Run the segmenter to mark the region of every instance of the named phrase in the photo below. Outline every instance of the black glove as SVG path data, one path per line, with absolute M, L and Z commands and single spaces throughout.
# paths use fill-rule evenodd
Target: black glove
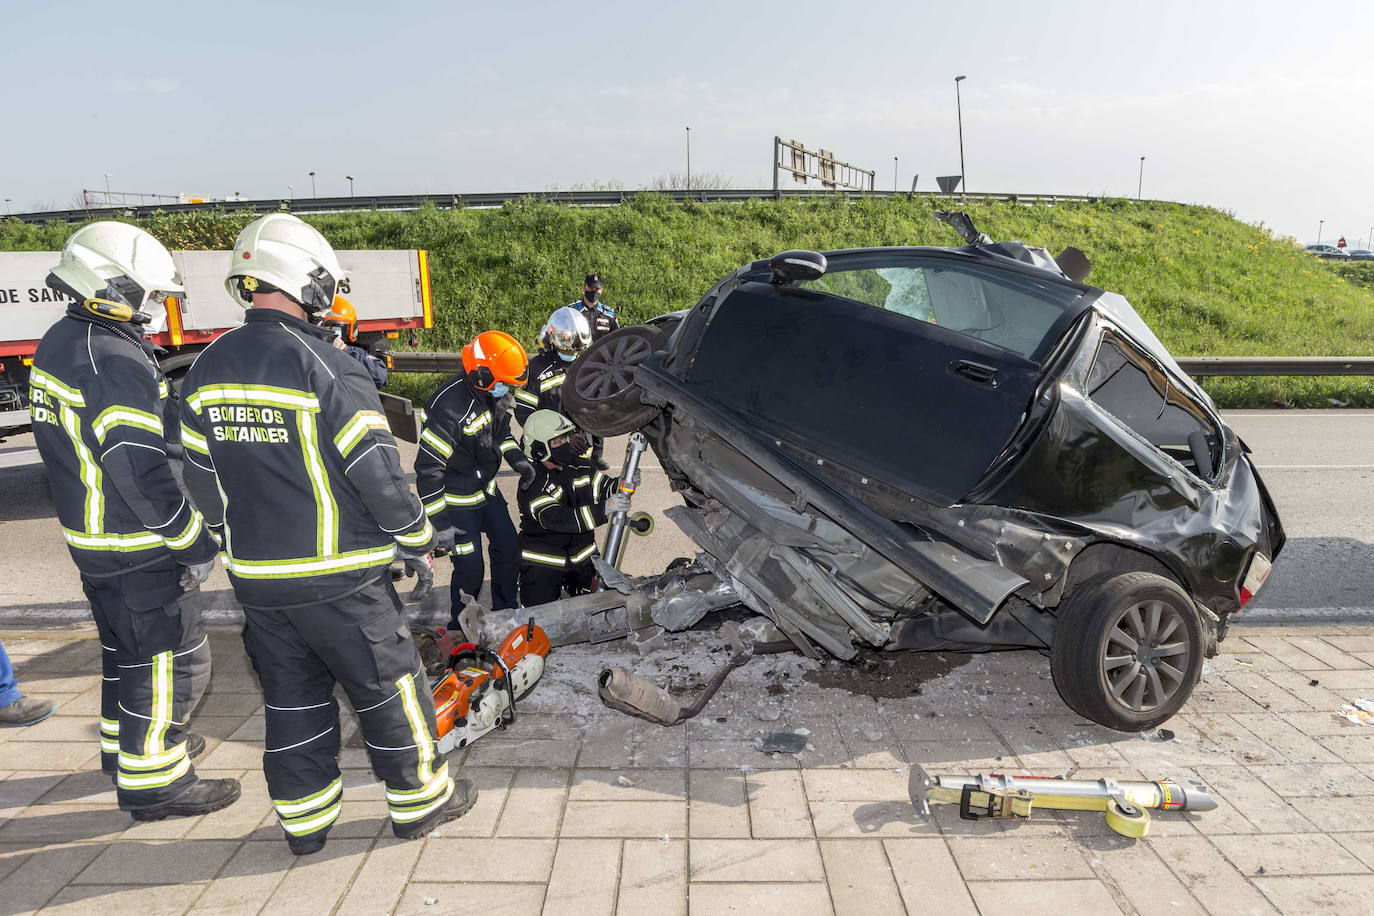
M 536 472 L 534 467 L 528 460 L 522 460 L 517 462 L 512 462 L 512 466 L 517 472 L 520 478 L 519 489 L 523 490 L 529 488 L 533 483 L 536 476 Z
M 179 585 L 183 592 L 188 592 L 194 590 L 210 576 L 214 568 L 214 558 L 205 562 L 188 566 L 183 566 L 179 579 Z

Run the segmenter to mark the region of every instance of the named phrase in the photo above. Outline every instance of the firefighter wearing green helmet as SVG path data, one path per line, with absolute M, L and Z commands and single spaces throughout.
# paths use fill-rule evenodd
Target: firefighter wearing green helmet
M 619 479 L 594 468 L 587 457 L 588 445 L 571 420 L 552 410 L 535 410 L 529 417 L 522 431 L 522 450 L 535 466 L 535 476 L 519 490 L 521 563 L 520 572 L 520 600 L 526 608 L 558 599 L 565 588 L 571 596 L 590 591 L 595 574 L 592 559 L 596 554 L 595 529 L 607 521 L 608 512 L 628 510 L 629 496 L 618 493 Z

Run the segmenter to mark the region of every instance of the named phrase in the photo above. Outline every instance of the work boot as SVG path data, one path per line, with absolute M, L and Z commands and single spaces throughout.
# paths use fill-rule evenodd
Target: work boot
M 610 466 L 606 460 L 599 454 L 592 455 L 592 463 L 596 469 L 602 472 L 610 471 Z
M 241 786 L 235 778 L 220 779 L 200 779 L 176 799 L 159 806 L 130 810 L 131 817 L 139 821 L 157 821 L 172 817 L 196 816 L 212 812 L 229 806 L 241 796 Z
M 311 836 L 300 838 L 287 836 L 288 847 L 295 856 L 305 856 L 321 851 L 326 844 L 327 830 Z
M 470 780 L 463 778 L 455 778 L 452 794 L 445 805 L 421 820 L 407 824 L 393 824 L 394 835 L 402 839 L 415 839 L 422 838 L 442 824 L 456 819 L 470 811 L 477 799 L 478 791 Z
M 49 717 L 55 710 L 55 704 L 50 700 L 21 697 L 0 710 L 0 726 L 11 727 L 31 726 Z

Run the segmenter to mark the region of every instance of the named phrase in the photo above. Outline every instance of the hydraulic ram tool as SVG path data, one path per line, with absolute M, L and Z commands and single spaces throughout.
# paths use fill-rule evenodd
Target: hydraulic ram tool
M 627 527 L 641 535 L 648 534 L 653 528 L 652 516 L 645 513 L 614 512 L 609 520 L 609 527 L 602 555 L 606 563 L 618 569 L 622 561 L 625 547 L 624 535 Z M 641 458 L 648 446 L 647 440 L 642 433 L 636 432 L 629 436 L 618 492 L 633 496 L 638 481 Z
M 920 765 L 910 769 L 909 790 L 911 801 L 919 814 L 929 817 L 929 802 L 958 803 L 961 818 L 975 820 L 990 817 L 1029 818 L 1033 807 L 1060 810 L 1104 811 L 1107 825 L 1116 833 L 1132 838 L 1142 838 L 1148 833 L 1151 808 L 1166 811 L 1211 811 L 1218 805 L 1198 780 L 1122 781 L 1107 778 L 1096 780 L 1004 775 L 1000 774 L 930 776 Z

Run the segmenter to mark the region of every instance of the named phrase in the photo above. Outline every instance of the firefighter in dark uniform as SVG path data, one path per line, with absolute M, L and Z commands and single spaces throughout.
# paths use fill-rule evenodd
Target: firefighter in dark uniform
M 516 419 L 523 425 L 535 410 L 542 409 L 562 412 L 561 392 L 568 366 L 591 344 L 591 332 L 586 320 L 577 309 L 565 306 L 554 311 L 541 331 L 539 343 L 540 350 L 529 362 L 528 380 L 524 386 L 514 390 Z
M 535 465 L 535 477 L 519 490 L 521 564 L 520 571 L 520 597 L 523 606 L 529 607 L 558 599 L 565 587 L 571 596 L 590 591 L 595 574 L 592 559 L 596 554 L 595 529 L 607 521 L 608 512 L 629 511 L 630 496 L 618 492 L 619 480 L 593 468 L 586 457 L 587 444 L 571 420 L 551 410 L 539 410 L 531 414 L 523 429 L 522 448 Z
M 65 316 L 46 333 L 35 354 L 30 378 L 32 431 L 49 476 L 58 518 L 91 606 L 104 652 L 100 732 L 102 771 L 114 778 L 119 806 L 140 821 L 201 814 L 231 805 L 241 792 L 236 779 L 198 779 L 190 760 L 205 744 L 187 731 L 188 719 L 209 679 L 210 656 L 199 604 L 199 585 L 210 574 L 218 547 L 200 514 L 182 494 L 169 463 L 163 415 L 170 388 L 142 338 L 165 328 L 169 296 L 182 296 L 182 282 L 170 253 L 148 233 L 127 224 L 98 221 L 73 233 L 46 282 L 52 289 L 74 299 Z
M 517 608 L 518 537 L 496 479 L 503 457 L 520 474 L 522 484 L 535 476 L 535 469 L 523 458 L 511 433 L 510 392 L 528 381 L 528 359 L 521 345 L 508 333 L 487 330 L 460 351 L 464 373 L 453 377 L 432 396 L 421 413 L 422 427 L 415 465 L 416 483 L 425 511 L 440 529 L 453 532 L 450 630 L 458 630 L 464 594 L 477 597 L 485 574 L 480 535 L 487 535 L 491 567 L 491 609 Z
M 581 312 L 588 322 L 594 340 L 619 329 L 620 325 L 614 311 L 599 301 L 604 289 L 604 283 L 599 273 L 587 274 L 584 281 L 583 297 L 569 306 Z
M 428 565 L 428 553 L 440 544 L 407 480 L 372 380 L 356 360 L 332 346 L 333 333 L 317 325 L 347 283 L 334 252 L 321 234 L 294 216 L 273 213 L 246 226 L 236 241 L 225 286 L 248 311 L 244 325 L 221 336 L 200 355 L 183 382 L 182 437 L 186 449 L 185 482 L 208 523 L 222 529 L 227 571 L 245 613 L 244 643 L 262 686 L 266 707 L 265 774 L 270 796 L 293 854 L 318 852 L 341 811 L 342 782 L 337 760 L 341 744 L 337 683 L 357 713 L 374 773 L 383 781 L 394 834 L 410 840 L 470 810 L 478 793 L 467 779 L 453 779 L 435 744 L 435 714 L 422 665 L 388 571 L 392 558 Z

